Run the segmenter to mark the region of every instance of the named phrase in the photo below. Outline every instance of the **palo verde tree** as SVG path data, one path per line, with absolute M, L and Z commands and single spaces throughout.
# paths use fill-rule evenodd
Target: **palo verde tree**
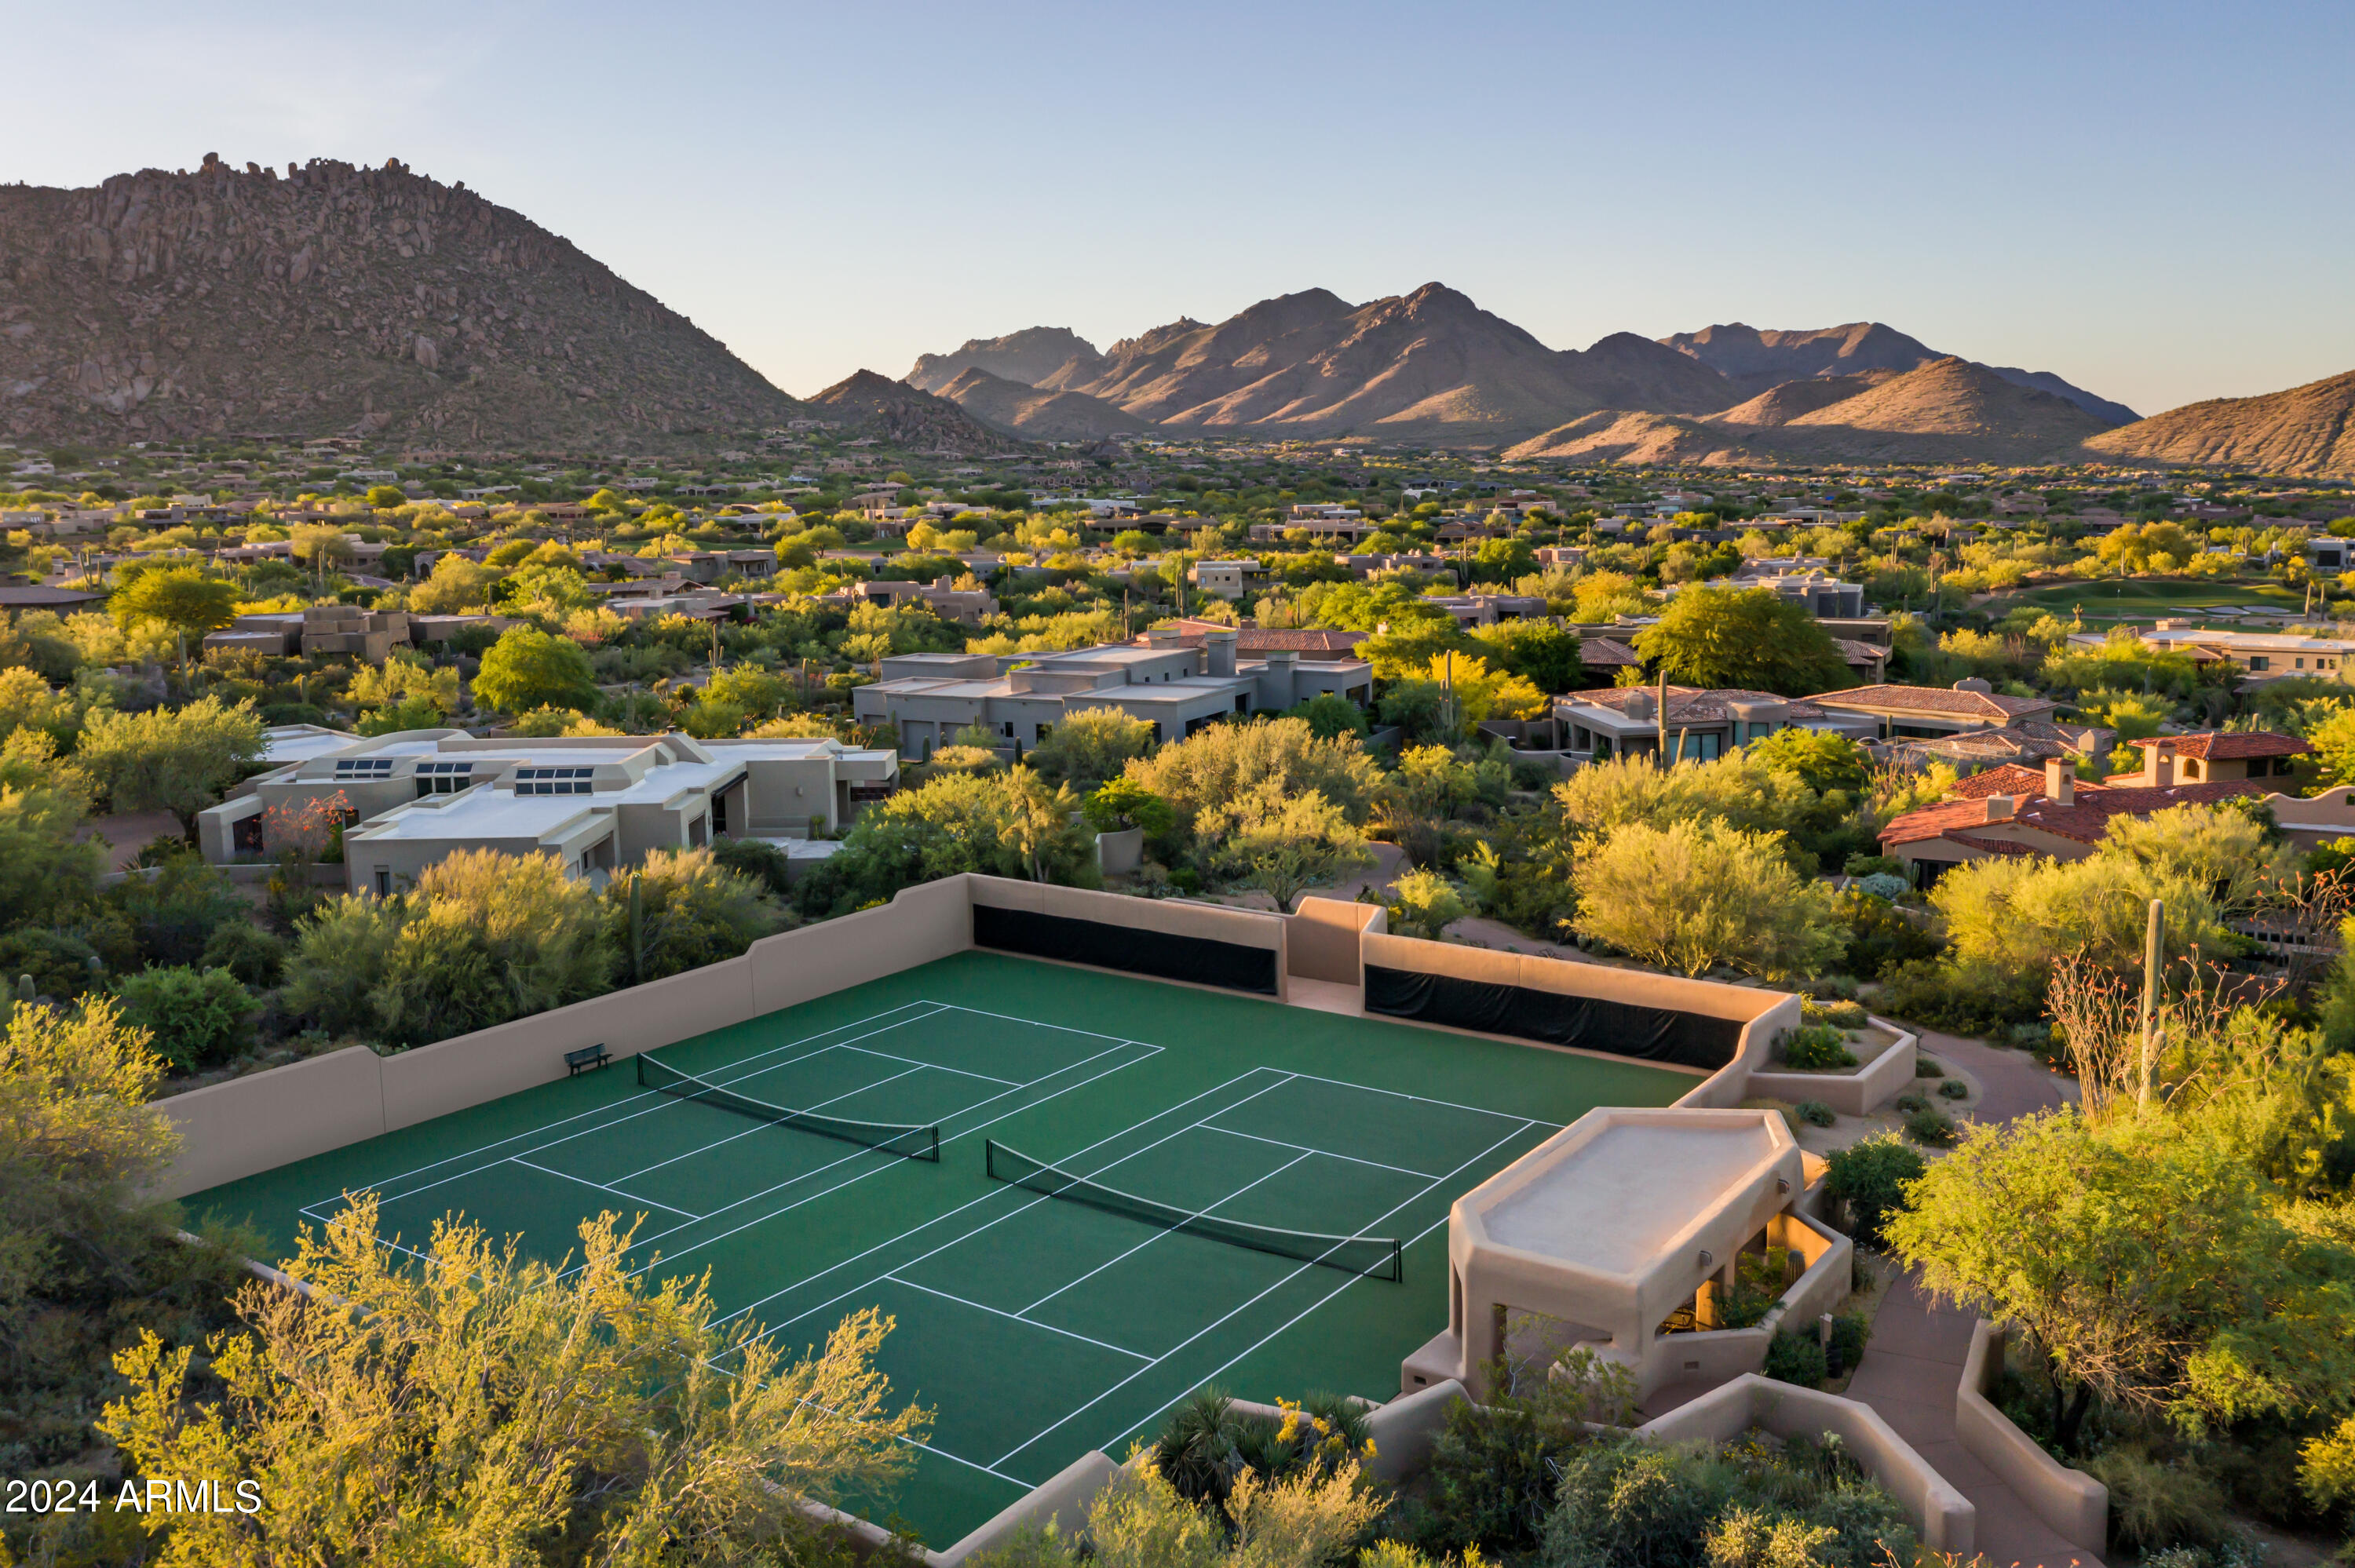
M 1758 690 L 1796 697 L 1849 685 L 1852 675 L 1831 639 L 1812 613 L 1766 588 L 1739 589 L 1709 586 L 1686 587 L 1670 600 L 1657 622 L 1638 635 L 1635 646 L 1654 671 L 1672 683 L 1703 688 Z

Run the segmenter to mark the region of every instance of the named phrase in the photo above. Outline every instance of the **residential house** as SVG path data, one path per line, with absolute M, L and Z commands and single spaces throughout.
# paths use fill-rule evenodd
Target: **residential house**
M 1664 714 L 1657 687 L 1618 687 L 1570 694 L 1554 698 L 1553 712 L 1561 749 L 1590 754 L 1596 760 L 1622 755 L 1657 756 L 1663 744 L 1677 758 L 1710 760 L 1784 728 L 1806 728 L 1859 737 L 1862 722 L 1824 710 L 1812 700 L 1787 699 L 1772 694 L 1735 689 L 1703 689 L 1668 685 Z
M 1371 665 L 1355 659 L 1305 660 L 1292 650 L 1268 650 L 1253 662 L 1237 660 L 1237 630 L 1220 626 L 1190 647 L 1176 628 L 1155 628 L 1142 644 L 1107 644 L 1067 652 L 1024 655 L 911 654 L 880 659 L 882 680 L 852 690 L 853 713 L 859 722 L 896 725 L 901 753 L 922 760 L 961 731 L 977 725 L 1018 746 L 1035 745 L 1071 713 L 1113 706 L 1151 725 L 1156 739 L 1178 739 L 1224 717 L 1287 709 L 1319 694 L 1333 693 L 1364 707 L 1371 701 Z
M 2193 628 L 2179 620 L 2159 620 L 2152 630 L 2137 633 L 2147 646 L 2187 655 L 2200 663 L 2230 662 L 2240 666 L 2253 682 L 2302 676 L 2345 680 L 2346 659 L 2355 649 L 2355 641 L 2269 632 L 2219 630 Z M 2105 633 L 2077 632 L 2067 639 L 2071 647 L 2099 648 L 2105 640 Z
M 410 885 L 425 868 L 463 849 L 554 854 L 570 875 L 594 879 L 639 861 L 651 849 L 695 847 L 723 834 L 791 841 L 837 831 L 897 787 L 897 753 L 845 747 L 833 739 L 699 740 L 682 736 L 481 739 L 454 729 L 430 729 L 298 748 L 296 759 L 247 782 L 240 795 L 199 815 L 199 839 L 207 860 L 220 864 L 272 853 L 304 815 L 340 814 L 349 891 L 383 895 Z
M 2294 775 L 2293 758 L 2313 752 L 2310 744 L 2295 736 L 2266 731 L 2206 731 L 2139 739 L 2132 743 L 2143 755 L 2137 773 L 2113 775 L 2104 782 L 2115 788 L 2137 783 L 2154 787 L 2179 782 L 2198 783 L 2288 779 Z
M 2078 780 L 2065 759 L 2047 760 L 2040 778 L 2033 770 L 2014 767 L 1979 777 L 1945 801 L 1902 815 L 1887 824 L 1879 838 L 1884 853 L 1906 862 L 1915 886 L 1929 887 L 1952 865 L 1996 855 L 2040 855 L 2060 860 L 2085 859 L 2103 842 L 2114 818 L 2141 816 L 2187 804 L 2210 804 L 2239 796 L 2265 794 L 2266 785 L 2247 778 L 2182 783 L 2171 778 L 2172 757 L 2153 755 L 2148 773 L 2097 782 Z M 2009 786 L 2015 793 L 1992 792 L 1998 786 Z
M 1271 629 L 1253 626 L 1231 627 L 1213 621 L 1181 617 L 1164 630 L 1175 630 L 1179 644 L 1199 648 L 1210 635 L 1231 630 L 1235 635 L 1238 657 L 1249 657 L 1273 652 L 1292 652 L 1307 662 L 1353 660 L 1357 647 L 1371 633 L 1337 629 Z M 1137 645 L 1149 645 L 1150 632 L 1136 638 Z
M 986 588 L 958 589 L 953 577 L 943 575 L 928 583 L 898 579 L 874 579 L 854 583 L 817 599 L 820 602 L 876 603 L 895 607 L 914 603 L 923 604 L 943 619 L 975 626 L 999 613 L 999 603 Z
M 1807 701 L 1831 713 L 1872 720 L 1876 730 L 1868 739 L 1930 738 L 1987 728 L 2008 728 L 2030 720 L 2050 719 L 2060 705 L 2042 698 L 2021 698 L 1994 694 L 1987 682 L 1968 678 L 1946 688 L 1883 683 L 1812 695 Z
M 2052 758 L 2105 761 L 2113 745 L 2115 732 L 2104 726 L 2030 719 L 2010 726 L 1966 731 L 1934 738 L 1911 738 L 1873 747 L 1876 757 L 1887 764 L 1919 771 L 1938 764 L 1950 767 L 1966 779 L 2010 765 L 2040 766 Z
M 1188 579 L 1202 591 L 1231 599 L 1238 599 L 1267 584 L 1268 571 L 1258 560 L 1249 559 L 1200 560 L 1188 570 Z

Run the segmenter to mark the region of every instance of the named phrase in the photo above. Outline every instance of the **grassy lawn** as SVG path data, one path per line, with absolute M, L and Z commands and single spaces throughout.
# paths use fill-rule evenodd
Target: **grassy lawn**
M 2188 614 L 2208 607 L 2224 606 L 2295 613 L 2302 607 L 2303 593 L 2274 580 L 2192 579 L 2151 577 L 2078 581 L 2045 585 L 1993 599 L 1984 607 L 1998 618 L 2019 607 L 2030 606 L 2062 615 L 2079 609 L 2086 620 L 2125 620 Z

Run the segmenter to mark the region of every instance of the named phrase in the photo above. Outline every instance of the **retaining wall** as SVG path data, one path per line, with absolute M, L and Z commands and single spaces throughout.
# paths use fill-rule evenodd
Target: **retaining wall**
M 1779 1436 L 1839 1435 L 1850 1455 L 1907 1510 L 1929 1548 L 1967 1558 L 1975 1550 L 1976 1508 L 1868 1406 L 1843 1397 L 1744 1374 L 1637 1429 L 1638 1436 L 1664 1442 L 1726 1442 L 1755 1425 Z
M 2029 1438 L 1986 1397 L 1986 1391 L 2002 1368 L 2005 1331 L 1984 1319 L 1977 1321 L 1957 1390 L 1955 1415 L 1957 1438 L 1966 1452 L 1987 1467 L 2062 1538 L 2094 1554 L 2105 1550 L 2108 1517 L 2107 1488 L 2094 1477 L 2063 1466 Z
M 157 1103 L 172 1120 L 180 1139 L 179 1154 L 157 1183 L 156 1195 L 172 1199 L 379 1135 L 386 1130 L 379 1058 L 366 1046 L 355 1046 L 170 1097 Z
M 1817 1099 L 1839 1114 L 1856 1117 L 1868 1116 L 1902 1093 L 1916 1080 L 1917 1036 L 1897 1025 L 1874 1017 L 1870 1022 L 1898 1035 L 1897 1042 L 1872 1061 L 1853 1071 L 1842 1073 L 1780 1073 L 1764 1070 L 1750 1073 L 1747 1094 L 1795 1102 Z

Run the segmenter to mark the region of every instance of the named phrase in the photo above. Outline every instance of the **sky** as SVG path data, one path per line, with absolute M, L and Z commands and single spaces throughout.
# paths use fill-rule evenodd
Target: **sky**
M 1268 296 L 1320 286 L 1359 302 L 1441 281 L 1560 349 L 1625 330 L 1654 337 L 1725 322 L 1795 329 L 1879 319 L 1945 353 L 2057 374 L 2147 414 L 2204 397 L 2261 394 L 2355 368 L 2354 5 L 2332 3 L 1745 4 L 1147 5 L 552 3 L 548 0 L 419 0 L 398 6 L 218 0 L 208 5 L 0 0 L 0 30 L 16 59 L 0 139 L 0 180 L 80 186 L 140 167 L 389 157 L 477 191 L 559 233 L 699 323 L 787 391 L 805 396 L 861 367 L 904 376 L 917 355 L 1033 325 L 1070 326 L 1100 346 L 1184 315 L 1212 322 Z

